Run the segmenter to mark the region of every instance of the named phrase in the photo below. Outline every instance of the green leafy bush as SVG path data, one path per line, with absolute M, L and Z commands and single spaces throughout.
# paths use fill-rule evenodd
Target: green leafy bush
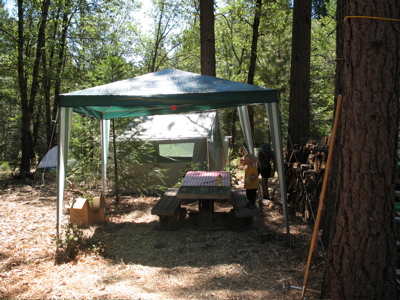
M 0 172 L 11 172 L 11 169 L 8 162 L 2 162 L 0 165 Z
M 166 170 L 157 165 L 153 166 L 140 174 L 132 175 L 132 166 L 136 164 L 142 164 L 151 161 L 154 148 L 150 142 L 141 140 L 137 138 L 140 132 L 134 129 L 141 123 L 133 119 L 117 119 L 112 122 L 113 131 L 116 139 L 115 148 L 113 150 L 113 138 L 110 142 L 110 149 L 108 159 L 108 170 L 109 186 L 114 187 L 115 181 L 114 173 L 115 175 L 114 153 L 116 153 L 118 177 L 119 179 L 120 193 L 130 192 L 141 194 L 152 194 L 163 188 L 165 173 Z M 74 117 L 71 141 L 70 154 L 76 162 L 68 172 L 68 179 L 74 182 L 79 182 L 80 187 L 85 191 L 94 190 L 99 190 L 101 181 L 101 141 L 99 120 L 78 115 Z M 127 129 L 130 123 L 134 124 L 132 136 L 123 136 L 123 132 Z M 157 179 L 155 184 L 150 186 L 146 183 L 155 179 Z
M 86 237 L 84 233 L 77 225 L 73 224 L 69 224 L 65 226 L 65 230 L 63 238 L 57 240 L 57 244 L 56 263 L 62 263 L 67 262 L 75 260 L 79 253 L 92 253 L 100 255 L 104 255 L 106 247 L 104 243 L 99 241 L 94 241 L 93 238 Z
M 134 129 L 132 136 L 125 136 L 115 144 L 117 156 L 118 174 L 119 180 L 120 193 L 131 193 L 143 195 L 158 194 L 166 189 L 164 180 L 167 169 L 163 168 L 158 164 L 152 164 L 155 151 L 153 144 L 148 141 L 144 141 L 137 138 L 137 136 L 140 132 Z M 136 165 L 141 165 L 143 164 L 149 164 L 148 168 L 140 172 L 136 170 L 133 172 Z M 110 174 L 114 172 L 115 168 L 115 164 L 110 164 Z M 127 128 L 122 126 L 121 130 Z

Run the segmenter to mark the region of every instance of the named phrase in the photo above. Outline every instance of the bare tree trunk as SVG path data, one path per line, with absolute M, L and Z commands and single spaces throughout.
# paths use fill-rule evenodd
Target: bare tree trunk
M 252 40 L 251 47 L 250 60 L 248 78 L 248 82 L 246 83 L 254 85 L 254 81 L 256 65 L 257 57 L 257 51 L 259 32 L 260 19 L 261 15 L 262 3 L 263 5 L 262 0 L 257 0 L 256 2 L 256 6 L 252 28 Z
M 216 70 L 215 47 L 215 43 L 214 20 L 214 0 L 200 0 L 200 28 L 201 50 L 201 75 L 216 76 Z
M 18 0 L 18 74 L 21 97 L 22 120 L 21 131 L 21 161 L 20 166 L 21 176 L 23 177 L 30 172 L 30 161 L 35 155 L 33 147 L 32 130 L 32 117 L 35 105 L 35 101 L 39 86 L 39 71 L 43 48 L 45 44 L 45 31 L 50 0 L 44 0 L 42 3 L 42 7 L 41 20 L 38 32 L 38 36 L 35 61 L 34 62 L 31 80 L 31 89 L 28 97 L 28 79 L 26 75 L 24 47 L 25 46 L 24 31 L 24 5 L 23 0 Z
M 257 50 L 259 33 L 259 29 L 261 13 L 262 4 L 262 0 L 256 0 L 256 8 L 254 17 L 254 21 L 252 27 L 252 40 L 251 47 L 250 60 L 248 78 L 248 84 L 254 85 L 254 81 L 255 73 L 257 58 Z M 248 107 L 249 118 L 252 136 L 254 137 L 254 109 L 253 105 Z
M 348 18 L 344 27 L 343 68 L 343 98 L 342 113 L 340 117 L 337 171 L 331 173 L 332 179 L 341 188 L 337 190 L 333 215 L 327 266 L 323 288 L 323 298 L 336 299 L 396 299 L 396 276 L 395 272 L 396 250 L 394 215 L 394 205 L 396 169 L 396 157 L 398 137 L 400 58 L 400 23 L 391 21 L 359 18 Z M 343 9 L 345 16 L 370 16 L 372 11 L 374 16 L 396 19 L 400 19 L 400 3 L 396 0 L 356 0 L 352 1 L 340 1 L 339 10 Z
M 50 70 L 51 70 L 51 63 L 54 51 L 51 51 L 50 60 L 44 52 L 42 61 L 44 72 L 42 88 L 43 88 L 45 108 L 44 107 L 45 115 L 46 137 L 46 149 L 49 149 L 51 145 L 52 134 L 51 109 L 51 104 L 50 106 L 51 98 L 51 82 L 52 78 Z
M 157 29 L 155 33 L 155 39 L 154 48 L 152 49 L 150 66 L 149 71 L 149 72 L 153 72 L 157 71 L 156 66 L 156 62 L 159 55 L 159 51 L 161 47 L 162 42 L 165 36 L 164 35 L 165 28 L 163 28 L 163 19 L 165 16 L 165 3 L 161 1 L 160 11 L 158 17 L 157 25 Z
M 311 32 L 311 0 L 294 0 L 292 40 L 292 52 L 291 67 L 290 90 L 289 115 L 289 122 L 288 126 L 289 136 L 293 144 L 299 144 L 304 137 L 308 138 L 310 133 L 310 107 L 309 103 L 310 87 L 310 54 Z M 288 149 L 290 149 L 290 143 L 288 140 Z
M 20 165 L 20 172 L 30 172 L 30 161 L 31 155 L 30 153 L 32 141 L 31 129 L 30 127 L 31 121 L 31 117 L 29 113 L 28 89 L 27 85 L 27 81 L 25 76 L 24 55 L 24 46 L 25 42 L 24 35 L 24 13 L 23 0 L 18 0 L 18 73 L 19 85 L 21 100 L 22 119 L 21 126 L 21 151 L 22 153 Z
M 52 120 L 56 120 L 57 116 L 58 104 L 58 95 L 60 94 L 60 90 L 63 71 L 64 66 L 65 62 L 64 57 L 65 57 L 65 53 L 67 34 L 70 27 L 70 18 L 72 18 L 73 13 L 69 14 L 65 11 L 63 14 L 62 28 L 60 40 L 60 44 L 58 50 L 58 55 L 56 73 L 56 78 L 54 88 L 54 99 L 55 97 L 54 104 L 52 114 Z

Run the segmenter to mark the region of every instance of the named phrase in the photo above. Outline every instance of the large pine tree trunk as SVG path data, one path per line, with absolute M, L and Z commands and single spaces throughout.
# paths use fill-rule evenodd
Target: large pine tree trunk
M 215 46 L 214 18 L 214 0 L 200 0 L 200 28 L 201 50 L 201 75 L 216 76 L 216 69 Z
M 396 258 L 394 216 L 394 204 L 399 101 L 399 62 L 400 56 L 399 47 L 400 29 L 399 22 L 384 20 L 357 18 L 348 18 L 343 29 L 343 102 L 339 130 L 339 139 L 337 144 L 338 158 L 336 171 L 331 173 L 331 178 L 339 188 L 336 193 L 328 253 L 327 271 L 324 279 L 323 298 L 338 299 L 396 299 L 395 262 Z M 348 1 L 340 0 L 338 10 L 343 10 L 345 16 L 369 16 L 399 19 L 400 5 L 397 0 L 358 0 Z
M 310 73 L 310 54 L 311 32 L 311 0 L 294 0 L 293 20 L 292 41 L 291 74 L 290 83 L 289 121 L 288 128 L 289 133 L 289 137 L 294 144 L 299 144 L 303 137 L 308 138 L 310 129 L 310 107 L 309 103 Z M 290 149 L 290 143 L 288 143 L 288 149 Z

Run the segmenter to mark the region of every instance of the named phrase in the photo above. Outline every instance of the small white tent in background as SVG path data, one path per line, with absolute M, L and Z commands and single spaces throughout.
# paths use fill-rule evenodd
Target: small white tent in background
M 151 158 L 152 163 L 146 163 L 138 165 L 134 165 L 132 169 L 132 174 L 139 174 L 157 164 L 168 170 L 166 174 L 169 177 L 164 179 L 166 186 L 171 186 L 177 183 L 182 176 L 181 172 L 183 171 L 188 163 L 198 164 L 202 169 L 212 171 L 224 170 L 228 161 L 228 154 L 229 140 L 222 135 L 217 112 L 213 111 L 187 114 L 159 115 L 138 117 L 139 123 L 131 123 L 132 128 L 126 130 L 123 134 L 122 140 L 134 135 L 136 139 L 146 140 L 153 144 L 155 151 Z
M 45 155 L 40 161 L 37 167 L 37 169 L 51 169 L 49 170 L 55 169 L 57 168 L 58 152 L 58 146 L 56 145 L 48 151 Z M 76 162 L 74 159 L 70 159 L 69 161 L 68 159 L 68 165 L 70 165 Z
M 57 162 L 58 148 L 59 147 L 55 146 L 49 150 L 41 160 L 38 166 L 37 165 L 37 169 L 42 169 L 46 168 L 48 169 L 57 167 Z

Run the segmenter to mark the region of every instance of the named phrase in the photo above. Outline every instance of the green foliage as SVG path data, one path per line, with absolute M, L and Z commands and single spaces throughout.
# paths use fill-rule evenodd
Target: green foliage
M 164 181 L 166 170 L 158 165 L 154 165 L 148 168 L 141 173 L 133 172 L 135 165 L 140 165 L 144 163 L 151 163 L 154 152 L 154 146 L 148 141 L 139 140 L 138 136 L 140 133 L 138 126 L 140 122 L 129 119 L 118 119 L 114 121 L 117 141 L 115 152 L 112 147 L 113 143 L 110 140 L 110 148 L 108 160 L 108 178 L 111 179 L 115 173 L 114 153 L 117 152 L 117 161 L 119 180 L 120 193 L 153 194 L 164 189 Z M 76 162 L 68 172 L 68 179 L 74 182 L 79 182 L 83 191 L 96 190 L 100 189 L 101 175 L 101 142 L 99 120 L 79 115 L 74 115 L 72 132 L 74 133 L 70 141 L 70 155 Z M 127 130 L 129 122 L 134 124 L 129 136 L 123 133 Z M 109 180 L 110 187 L 114 187 L 114 180 Z M 154 182 L 154 184 L 149 184 L 149 182 Z
M 127 63 L 123 57 L 113 55 L 109 55 L 104 57 L 100 60 L 96 62 L 94 68 L 88 71 L 87 75 L 91 82 L 93 86 L 95 86 L 122 80 L 134 75 L 133 72 L 134 68 L 131 63 Z
M 94 199 L 92 194 L 88 193 L 84 195 L 83 198 L 86 198 L 88 201 L 90 207 L 93 207 Z
M 14 166 L 18 161 L 18 157 L 20 150 L 20 133 L 21 121 L 20 108 L 18 105 L 19 102 L 16 66 L 16 49 L 13 37 L 14 32 L 13 22 L 4 6 L 4 1 L 0 1 L 0 32 L 3 32 L 0 36 L 0 67 L 1 71 L 0 80 L 0 104 L 1 108 L 0 113 L 0 118 L 2 121 L 0 125 L 0 161 L 6 161 L 12 163 Z
M 83 232 L 76 226 L 78 225 L 74 225 L 69 224 L 65 228 L 64 234 L 65 236 L 63 240 L 57 240 L 58 251 L 58 255 L 63 254 L 65 259 L 69 261 L 75 259 L 78 253 L 84 249 L 85 245 L 85 238 Z
M 332 2 L 328 5 L 327 3 L 324 7 L 327 12 L 327 16 L 312 20 L 311 65 L 310 106 L 311 111 L 310 116 L 310 125 L 311 137 L 317 138 L 321 138 L 330 134 L 333 121 L 334 99 L 334 83 L 336 63 L 336 55 L 335 51 L 336 45 L 335 35 L 336 21 L 334 17 L 335 11 L 335 7 Z
M 56 101 L 58 94 L 132 77 L 152 71 L 170 67 L 200 73 L 200 38 L 198 1 L 186 1 L 156 0 L 150 13 L 152 20 L 149 31 L 143 32 L 139 19 L 134 19 L 132 12 L 138 9 L 137 1 L 72 1 L 51 1 L 46 30 L 46 41 L 43 48 L 39 74 L 40 79 L 37 97 L 32 108 L 32 123 L 33 146 L 39 159 L 49 148 L 50 139 L 55 140 L 54 124 L 57 106 Z M 263 1 L 258 44 L 255 84 L 279 90 L 282 113 L 282 127 L 286 129 L 288 110 L 292 15 L 292 1 L 286 0 Z M 311 133 L 315 138 L 329 134 L 332 122 L 335 61 L 335 1 L 315 1 L 312 27 L 311 94 L 310 99 L 311 115 Z M 247 82 L 250 54 L 250 46 L 255 8 L 255 1 L 220 0 L 216 2 L 215 21 L 217 72 L 218 77 L 241 82 Z M 17 71 L 17 14 L 6 11 L 1 1 L 0 6 L 0 29 L 3 34 L 0 40 L 0 66 L 2 70 L 0 85 L 0 116 L 3 121 L 0 127 L 0 161 L 17 162 L 20 151 L 21 133 L 21 110 Z M 71 155 L 79 162 L 69 174 L 74 181 L 87 182 L 100 180 L 100 144 L 98 122 L 94 120 L 87 120 L 73 115 L 74 120 L 71 141 Z M 41 7 L 38 1 L 26 0 L 24 4 L 25 13 L 24 48 L 24 65 L 27 82 L 31 82 L 32 78 L 38 29 L 41 19 Z M 243 135 L 236 113 L 236 108 L 222 109 L 221 120 L 224 134 L 232 137 L 234 151 L 245 144 Z M 270 139 L 264 106 L 254 108 L 254 139 L 257 146 Z M 150 170 L 142 178 L 162 176 L 162 172 Z M 130 177 L 127 169 L 125 178 Z
M 12 171 L 8 162 L 2 162 L 0 165 L 0 178 L 8 178 L 10 176 L 11 172 Z
M 98 241 L 96 241 L 92 238 L 86 237 L 84 233 L 77 225 L 73 224 L 69 224 L 65 226 L 65 230 L 63 238 L 56 241 L 57 245 L 57 251 L 56 262 L 59 263 L 67 262 L 75 260 L 75 259 L 79 253 L 92 253 L 100 255 L 104 254 L 106 250 L 105 243 Z
M 154 151 L 153 147 L 150 143 L 142 142 L 120 142 L 118 146 L 119 149 L 118 154 L 119 177 L 120 193 L 131 193 L 143 195 L 157 194 L 162 190 L 166 190 L 164 181 L 166 169 L 163 168 L 156 164 L 148 168 L 141 172 L 133 171 L 135 165 L 139 165 L 145 163 L 151 163 L 147 155 L 152 153 Z
M 11 170 L 11 169 L 8 162 L 2 162 L 0 165 L 0 172 L 10 172 Z
M 319 18 L 326 17 L 328 14 L 328 9 L 327 7 L 334 1 L 328 0 L 313 0 L 312 3 L 313 10 L 312 8 L 313 18 L 314 18 L 321 19 Z
M 116 119 L 114 123 L 115 125 L 116 136 L 119 137 L 116 145 L 116 149 L 110 155 L 112 159 L 109 160 L 110 174 L 113 174 L 115 166 L 114 163 L 114 152 L 117 152 L 117 159 L 120 193 L 132 193 L 144 195 L 153 194 L 157 194 L 166 189 L 164 181 L 166 170 L 157 164 L 152 164 L 155 151 L 153 144 L 148 141 L 139 139 L 139 136 L 142 132 L 139 126 L 141 122 L 136 119 Z M 134 167 L 146 163 L 150 163 L 150 166 L 140 173 Z M 126 129 L 131 128 L 129 132 Z
M 190 5 L 184 0 L 153 0 L 153 9 L 148 14 L 153 21 L 148 32 L 142 32 L 139 28 L 136 32 L 138 43 L 136 54 L 140 59 L 139 64 L 144 73 L 155 72 L 170 67 L 175 63 L 179 63 L 179 59 L 176 58 L 176 49 L 180 47 L 183 41 L 182 37 L 182 33 L 185 29 L 184 23 L 189 22 L 192 13 Z
M 235 159 L 232 151 L 230 148 L 229 153 L 229 157 L 231 158 L 228 163 L 226 169 L 230 174 L 231 179 L 231 183 L 237 185 L 238 183 L 238 179 L 236 175 L 240 160 L 240 157 L 236 157 Z
M 72 130 L 73 136 L 72 134 L 70 141 L 70 149 L 69 156 L 76 161 L 67 173 L 68 179 L 74 182 L 79 182 L 84 191 L 92 189 L 101 179 L 101 144 L 99 120 L 75 114 L 73 115 Z
M 260 36 L 258 40 L 257 62 L 256 73 L 254 81 L 256 85 L 278 89 L 280 93 L 282 106 L 287 106 L 290 61 L 291 47 L 291 11 L 287 1 L 264 2 L 262 7 L 260 27 Z M 217 75 L 220 77 L 246 83 L 247 79 L 250 60 L 250 47 L 255 7 L 254 1 L 224 1 L 219 9 L 216 18 Z M 224 134 L 233 137 L 233 147 L 234 151 L 245 145 L 244 136 L 237 117 L 236 108 L 222 110 L 222 126 Z M 264 106 L 254 108 L 254 139 L 255 145 L 259 145 L 270 139 L 268 131 L 268 123 Z M 283 121 L 288 118 L 284 116 Z M 235 120 L 233 125 L 231 120 Z

